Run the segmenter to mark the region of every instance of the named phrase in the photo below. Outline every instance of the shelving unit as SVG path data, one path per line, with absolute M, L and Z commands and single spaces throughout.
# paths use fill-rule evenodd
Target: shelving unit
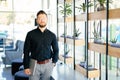
M 101 20 L 106 19 L 106 10 L 101 11 L 88 13 L 88 21 L 89 20 Z M 117 9 L 113 9 L 109 10 L 109 19 L 119 19 L 120 17 L 120 15 L 117 14 L 120 13 L 120 8 Z M 87 14 L 85 13 L 77 15 L 75 17 L 76 22 L 77 21 L 86 21 L 87 17 L 86 16 Z M 66 22 L 72 22 L 73 21 L 73 17 L 67 17 L 66 20 Z M 61 24 L 63 22 L 63 18 L 60 18 L 59 21 Z
M 88 43 L 88 49 L 92 51 L 98 52 L 98 53 L 106 55 L 106 44 L 101 44 L 91 43 L 92 42 Z M 89 22 L 91 20 L 102 20 L 106 19 L 106 10 L 97 12 L 88 13 L 88 18 Z M 120 48 L 112 47 L 108 44 L 108 55 L 113 57 L 120 58 Z M 109 16 L 108 14 L 109 18 L 110 19 L 119 19 L 120 17 L 120 15 L 117 14 L 120 13 L 120 8 L 116 9 L 113 9 L 109 10 Z M 87 74 L 84 73 L 87 73 L 86 70 L 87 69 L 81 68 L 82 67 L 77 64 L 76 69 L 76 70 L 80 71 L 83 75 L 87 76 Z M 76 17 L 79 18 L 75 20 L 78 21 L 86 20 L 86 17 L 78 17 L 80 18 Z M 89 75 L 91 75 L 93 74 L 89 72 L 89 71 L 88 69 L 88 74 L 88 78 L 91 78 Z M 80 15 L 76 15 L 78 16 L 82 16 L 84 14 Z M 99 72 L 97 73 L 101 72 L 97 69 L 95 69 Z M 99 77 L 99 75 L 96 76 Z M 86 15 L 85 13 L 84 16 Z M 94 77 L 96 77 L 95 75 Z
M 75 46 L 84 46 L 85 44 L 85 40 L 81 39 L 75 39 Z M 66 38 L 66 43 L 69 44 L 73 45 L 74 41 L 72 40 L 74 39 Z M 59 41 L 64 42 L 64 38 L 60 37 L 59 40 Z
M 74 46 L 74 50 L 75 50 L 75 46 L 88 46 L 84 48 L 88 49 L 84 52 L 88 55 L 85 55 L 86 59 L 87 58 L 86 60 L 88 60 L 88 56 L 90 53 L 87 52 L 90 51 L 91 51 L 95 53 L 96 55 L 98 52 L 99 56 L 104 55 L 106 56 L 106 63 L 107 65 L 108 63 L 108 59 L 107 57 L 110 56 L 118 58 L 120 58 L 120 48 L 110 46 L 108 43 L 108 41 L 106 38 L 106 42 L 103 44 L 97 44 L 91 41 L 89 43 L 87 40 L 81 39 L 76 39 L 78 40 L 70 38 L 59 37 L 59 41 L 62 42 L 66 42 L 64 43 L 72 45 Z M 84 31 L 88 31 L 89 27 L 88 23 L 91 21 L 96 21 L 94 20 L 101 21 L 103 20 L 106 21 L 106 25 L 105 23 L 106 29 L 106 35 L 108 35 L 108 30 L 107 32 L 108 26 L 108 20 L 116 19 L 120 19 L 120 14 L 119 16 L 120 10 L 120 8 L 114 9 L 108 9 L 108 6 L 106 10 L 91 12 L 75 15 L 73 18 L 73 16 L 71 17 L 66 17 L 65 20 L 66 23 L 69 22 L 67 23 L 72 22 L 84 22 L 86 23 L 85 28 L 86 26 L 86 30 Z M 75 70 L 79 71 L 81 73 L 85 76 L 89 78 L 94 78 L 99 77 L 100 80 L 101 74 L 101 68 L 97 69 L 96 67 L 94 70 L 88 70 L 88 68 L 86 68 L 86 69 L 82 67 L 78 64 L 74 64 L 75 66 Z M 71 62 L 75 62 L 75 52 L 73 58 L 68 60 L 69 61 L 65 61 L 68 63 Z M 105 66 L 106 68 L 106 79 L 108 80 L 108 69 L 107 67 L 109 66 Z M 64 23 L 63 18 L 58 18 L 59 23 L 63 23 L 63 21 Z M 60 54 L 59 58 L 64 61 L 64 59 Z M 101 63 L 99 60 L 99 67 L 101 67 Z M 87 39 L 88 37 L 88 33 L 86 33 L 87 37 L 86 35 L 87 38 L 84 39 Z M 72 1 L 72 0 L 69 0 L 70 4 Z M 108 38 L 108 36 L 105 37 Z M 66 1 L 68 0 L 64 0 Z M 88 0 L 84 0 L 86 1 Z M 100 56 L 99 58 L 101 58 Z M 76 0 L 73 0 L 74 1 Z M 75 26 L 74 27 L 75 29 Z
M 69 56 L 67 57 L 65 62 L 67 63 L 65 64 L 69 64 L 73 63 L 73 57 Z M 64 61 L 64 59 L 64 58 L 66 58 L 61 55 L 59 55 L 59 59 L 62 61 Z
M 100 73 L 101 72 L 97 69 L 95 68 L 91 70 L 88 70 L 88 78 L 92 78 L 99 77 Z M 83 74 L 85 76 L 87 76 L 87 69 L 84 68 L 78 64 L 76 64 L 76 70 Z
M 64 57 L 61 55 L 65 55 L 68 49 L 69 49 L 69 45 L 70 47 L 71 48 L 70 44 L 71 45 L 73 45 L 73 39 L 66 38 L 64 37 L 60 37 L 60 35 L 58 35 L 58 41 L 61 42 L 64 47 L 64 50 L 60 51 L 63 53 L 59 55 L 59 60 L 63 61 L 65 64 L 73 64 L 74 59 L 73 61 L 74 58 L 70 56 L 68 57 Z M 67 33 L 67 22 L 69 25 L 69 22 L 70 24 L 73 19 L 73 17 L 70 17 L 66 18 L 67 16 L 65 13 L 63 18 L 63 15 L 62 17 L 57 19 L 58 21 L 58 23 L 62 23 L 64 25 L 60 26 L 61 27 L 63 27 L 61 28 L 65 30 L 61 30 L 65 32 L 62 33 L 64 33 L 66 37 Z M 64 7 L 67 1 L 67 3 L 71 3 L 72 0 L 64 0 L 66 1 L 62 0 L 58 0 L 58 4 L 63 4 Z M 76 40 L 76 43 L 80 42 L 80 40 Z M 72 55 L 72 51 L 70 51 L 69 54 Z M 58 31 L 58 33 L 61 32 L 61 31 Z M 59 24 L 57 25 L 59 26 Z M 58 12 L 59 12 L 59 11 L 58 10 Z M 70 25 L 70 27 L 71 27 L 71 26 Z M 68 56 L 68 55 L 67 54 L 67 56 Z M 58 27 L 58 28 L 59 28 L 59 27 Z
M 120 48 L 119 48 L 108 46 L 108 53 L 110 56 L 120 58 Z
M 90 13 L 89 16 L 89 20 L 99 20 L 106 19 L 106 10 L 102 11 L 101 11 Z M 120 17 L 120 15 L 117 14 L 120 13 L 120 8 L 116 9 L 113 9 L 109 10 L 109 16 L 108 14 L 109 18 L 110 19 L 119 19 Z
M 89 50 L 101 53 L 102 54 L 106 54 L 106 45 L 104 44 L 103 46 L 103 44 L 89 43 Z M 116 57 L 120 58 L 120 48 L 114 47 L 113 47 L 109 45 L 108 48 L 108 55 L 113 56 L 111 57 Z
M 105 54 L 106 52 L 106 45 L 93 43 L 92 42 L 88 44 L 88 49 L 92 51 L 98 52 L 102 54 Z

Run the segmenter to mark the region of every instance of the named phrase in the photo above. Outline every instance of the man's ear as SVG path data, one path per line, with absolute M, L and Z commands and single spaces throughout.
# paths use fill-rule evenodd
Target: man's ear
M 37 23 L 37 18 L 35 18 L 35 21 L 34 26 L 35 26 L 39 25 Z

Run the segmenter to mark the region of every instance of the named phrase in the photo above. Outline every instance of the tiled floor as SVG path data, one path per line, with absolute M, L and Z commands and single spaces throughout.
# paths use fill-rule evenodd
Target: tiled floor
M 68 65 L 62 64 L 62 66 L 59 62 L 55 68 L 54 68 L 53 72 L 53 76 L 55 79 L 56 80 L 86 80 L 88 79 L 83 76 L 83 75 L 76 71 L 67 66 Z
M 11 66 L 9 65 L 8 64 L 6 68 L 5 66 L 2 62 L 1 56 L 4 56 L 4 53 L 2 52 L 0 52 L 0 80 L 14 80 L 12 75 L 11 74 Z
M 70 68 L 71 66 L 70 65 L 60 64 L 60 61 L 59 61 L 53 71 L 53 72 L 52 76 L 56 79 L 54 80 L 89 80 L 85 77 L 80 73 Z M 2 61 L 0 57 L 0 80 L 14 80 L 14 76 L 11 75 L 11 66 L 7 66 L 5 69 L 4 63 L 3 65 Z M 120 73 L 119 76 L 116 76 L 116 71 L 114 70 L 109 70 L 108 80 L 120 80 Z M 101 74 L 102 72 L 102 75 L 101 80 L 106 80 L 105 77 L 105 70 L 102 70 Z M 99 80 L 99 78 L 95 78 L 97 79 L 89 79 L 92 80 Z M 0 56 L 4 55 L 4 54 L 0 52 Z
M 6 69 L 3 65 L 1 66 L 0 67 L 0 80 L 14 80 L 12 75 L 11 74 L 11 67 L 6 67 Z
M 62 62 L 58 62 L 56 66 L 55 68 L 54 66 L 53 74 L 52 75 L 55 79 L 56 80 L 86 80 L 86 78 L 76 71 L 72 69 L 67 65 L 63 64 L 59 64 Z M 3 65 L 1 58 L 0 60 L 0 80 L 14 80 L 14 76 L 12 76 L 11 71 L 11 66 L 7 66 L 5 69 L 4 63 Z M 0 52 L 0 56 L 3 56 L 4 54 Z
M 56 67 L 54 68 L 52 76 L 56 79 L 54 80 L 85 80 L 85 77 L 80 75 L 81 74 L 66 66 L 67 65 L 62 65 L 58 63 Z M 3 64 L 1 62 L 0 71 L 0 80 L 14 80 L 14 76 L 11 75 L 11 68 L 12 67 L 8 66 L 5 68 Z

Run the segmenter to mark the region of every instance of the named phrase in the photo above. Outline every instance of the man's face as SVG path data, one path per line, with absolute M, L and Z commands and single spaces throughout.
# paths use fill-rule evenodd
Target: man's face
M 39 14 L 37 18 L 37 22 L 40 27 L 43 28 L 47 25 L 47 16 L 44 14 Z

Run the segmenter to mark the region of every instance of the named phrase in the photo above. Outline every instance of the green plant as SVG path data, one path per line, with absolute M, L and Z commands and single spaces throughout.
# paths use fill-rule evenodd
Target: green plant
M 116 43 L 118 41 L 116 40 L 118 39 L 114 38 L 109 41 L 112 43 Z
M 61 37 L 65 37 L 66 35 L 64 32 L 61 36 Z
M 65 51 L 65 55 L 68 55 L 69 51 L 70 53 L 70 48 L 69 50 Z
M 99 22 L 96 27 L 95 22 L 94 23 L 94 33 L 93 31 L 94 39 L 98 40 L 99 38 L 100 40 L 100 35 L 99 26 Z
M 95 0 L 96 3 L 97 1 L 100 5 L 104 5 L 108 2 L 105 0 Z M 112 0 L 109 0 L 109 3 L 112 3 Z
M 105 8 L 105 6 L 107 2 L 106 0 L 95 0 L 96 6 L 94 7 L 97 7 L 97 11 L 104 10 Z M 109 0 L 109 3 L 112 3 L 112 0 Z
M 82 33 L 78 31 L 80 30 L 79 29 L 75 29 L 75 31 L 73 35 L 73 37 L 77 37 Z
M 78 7 L 74 7 L 80 10 L 79 11 L 80 13 L 81 9 L 84 13 L 85 12 L 87 8 L 87 4 L 83 3 Z M 90 2 L 88 2 L 88 7 L 90 7 L 94 5 Z
M 58 7 L 60 7 L 61 8 L 60 13 L 64 15 L 66 11 L 66 16 L 69 16 L 72 12 L 71 5 L 69 3 L 65 3 L 65 7 L 64 5 Z
M 94 0 L 97 2 L 101 5 L 106 4 L 106 0 Z

